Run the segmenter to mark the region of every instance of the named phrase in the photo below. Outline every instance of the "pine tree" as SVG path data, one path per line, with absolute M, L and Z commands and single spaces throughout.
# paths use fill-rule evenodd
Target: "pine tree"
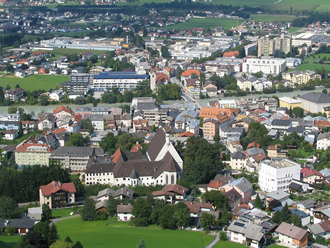
M 58 235 L 56 226 L 54 225 L 55 224 L 51 225 L 48 237 L 47 239 L 49 246 L 54 243 L 59 239 L 59 235 Z
M 257 196 L 255 200 L 255 207 L 261 209 L 263 208 L 261 200 L 258 194 L 257 195 Z

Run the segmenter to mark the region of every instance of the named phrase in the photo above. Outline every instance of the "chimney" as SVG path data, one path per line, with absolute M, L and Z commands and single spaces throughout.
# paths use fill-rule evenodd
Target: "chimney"
M 170 143 L 170 139 L 169 134 L 166 134 L 166 143 L 169 147 Z

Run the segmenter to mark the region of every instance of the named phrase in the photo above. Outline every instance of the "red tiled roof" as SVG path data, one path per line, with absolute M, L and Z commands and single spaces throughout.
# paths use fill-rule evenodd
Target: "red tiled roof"
M 323 177 L 323 175 L 318 171 L 314 169 L 304 168 L 301 169 L 301 174 L 303 175 L 303 179 L 304 178 L 314 175 L 315 175 Z
M 208 203 L 195 202 L 191 202 L 188 201 L 184 202 L 188 208 L 191 214 L 192 213 L 197 213 L 195 214 L 199 213 L 201 208 L 206 208 L 210 209 L 212 208 L 212 204 Z
M 255 147 L 260 148 L 260 144 L 259 144 L 255 142 L 251 142 L 253 143 L 249 143 L 247 147 L 248 148 Z
M 194 136 L 194 134 L 190 132 L 187 131 L 182 133 L 178 136 L 181 137 L 190 137 Z
M 41 191 L 43 196 L 48 196 L 57 192 L 60 190 L 62 190 L 69 193 L 75 193 L 76 191 L 76 189 L 73 182 L 68 183 L 64 183 L 62 184 L 58 182 L 54 181 L 53 181 L 47 185 L 40 186 Z
M 130 151 L 133 152 L 138 152 L 138 151 L 143 149 L 143 147 L 137 142 L 134 147 L 132 147 Z
M 197 74 L 195 75 L 200 76 L 200 71 L 198 70 L 188 70 L 184 72 L 181 74 L 181 76 L 186 77 L 192 76 L 190 75 L 192 74 Z
M 112 155 L 112 159 L 111 157 L 113 163 L 116 163 L 119 158 L 121 157 L 122 153 L 120 148 L 118 148 L 116 152 Z
M 206 186 L 210 188 L 219 189 L 222 185 L 223 187 L 223 182 L 215 181 L 216 180 L 211 180 L 209 184 Z
M 21 121 L 22 125 L 33 124 L 36 122 L 34 121 Z
M 54 134 L 58 134 L 64 132 L 66 132 L 66 129 L 64 128 L 60 128 L 53 131 Z
M 64 111 L 71 114 L 71 109 L 69 108 L 67 108 L 63 106 L 60 106 L 52 111 L 54 112 L 52 113 L 56 114 L 62 111 Z
M 314 121 L 314 126 L 319 127 L 330 127 L 330 122 L 322 120 L 317 120 L 319 121 Z
M 185 191 L 186 193 L 188 189 L 182 186 L 177 184 L 172 184 L 174 185 L 167 185 L 164 189 L 164 191 L 171 192 L 173 192 L 177 194 L 184 195 Z
M 80 123 L 82 122 L 82 115 L 78 113 L 77 113 L 71 117 L 72 120 L 77 122 Z
M 26 152 L 28 148 L 32 146 L 37 147 L 35 146 L 40 147 L 45 147 L 47 148 L 47 152 L 51 153 L 49 152 L 51 152 L 51 148 L 46 144 L 28 143 L 23 143 L 22 145 L 16 148 L 15 152 Z

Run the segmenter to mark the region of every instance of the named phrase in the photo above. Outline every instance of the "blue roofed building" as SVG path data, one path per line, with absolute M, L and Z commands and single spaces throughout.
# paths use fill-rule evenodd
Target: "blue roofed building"
M 145 74 L 138 74 L 134 71 L 130 71 L 126 72 L 121 71 L 119 72 L 101 72 L 97 75 L 94 75 L 93 82 L 93 89 L 96 91 L 105 91 L 110 90 L 114 87 L 119 89 L 120 91 L 129 90 L 134 90 L 139 82 L 150 79 L 150 76 Z

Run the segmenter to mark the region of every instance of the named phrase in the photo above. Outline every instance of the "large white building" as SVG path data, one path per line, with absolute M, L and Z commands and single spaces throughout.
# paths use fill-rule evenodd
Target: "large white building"
M 121 91 L 126 90 L 134 90 L 139 82 L 143 81 L 144 80 L 149 80 L 149 75 L 143 74 L 142 75 L 138 74 L 134 71 L 135 72 L 102 72 L 98 75 L 94 75 L 93 82 L 93 87 L 95 91 L 105 91 L 110 90 L 115 87 Z
M 300 168 L 301 170 L 300 164 L 295 162 L 288 159 L 283 159 L 278 161 L 268 160 L 262 161 L 260 164 L 258 183 L 261 189 L 266 192 L 279 191 L 289 191 L 289 185 L 293 179 L 300 181 Z
M 286 60 L 284 59 L 276 58 L 262 57 L 261 59 L 257 58 L 247 58 L 245 62 L 243 62 L 242 67 L 242 72 L 249 73 L 256 73 L 261 72 L 264 74 L 278 74 L 284 71 L 286 67 Z

